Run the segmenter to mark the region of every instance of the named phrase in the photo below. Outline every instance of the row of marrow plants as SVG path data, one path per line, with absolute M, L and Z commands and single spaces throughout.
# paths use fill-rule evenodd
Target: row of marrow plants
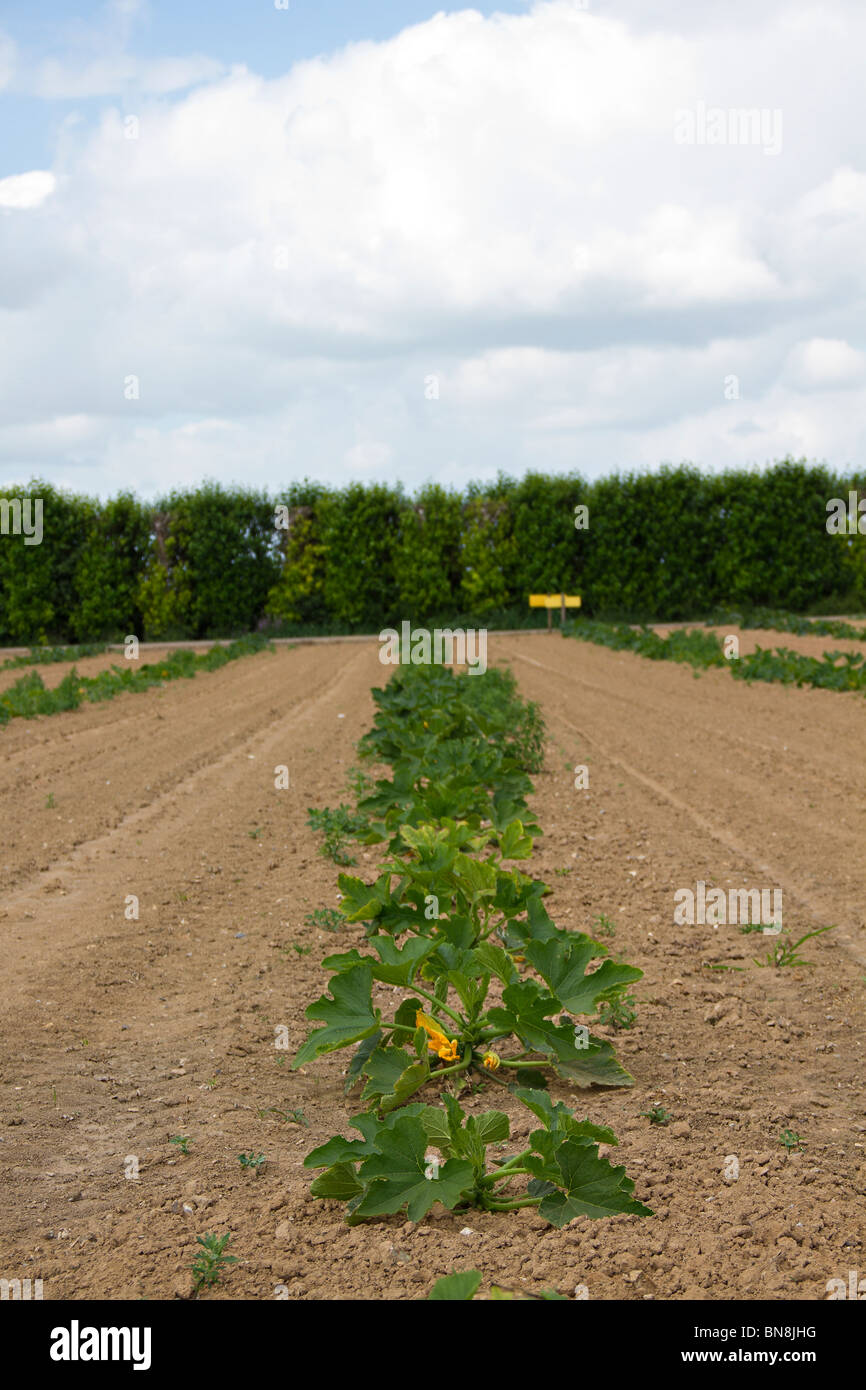
M 482 676 L 456 675 L 442 666 L 406 666 L 373 695 L 378 708 L 373 726 L 358 745 L 361 758 L 391 769 L 359 798 L 352 831 L 362 843 L 386 846 L 378 877 L 371 884 L 344 872 L 339 877 L 342 919 L 365 927 L 364 947 L 330 955 L 322 964 L 333 973 L 326 992 L 305 1011 L 317 1025 L 294 1058 L 295 1069 L 335 1051 L 352 1048 L 345 1089 L 360 1095 L 352 1140 L 336 1135 L 307 1155 L 304 1166 L 319 1171 L 310 1188 L 314 1196 L 346 1203 L 349 1224 L 404 1211 L 416 1223 L 439 1201 L 447 1208 L 503 1211 L 534 1205 L 551 1225 L 561 1227 L 579 1215 L 652 1214 L 633 1194 L 634 1184 L 598 1150 L 618 1142 L 610 1129 L 580 1118 L 547 1091 L 551 1074 L 577 1086 L 627 1086 L 633 1082 L 608 1041 L 595 1037 L 581 1020 L 621 997 L 643 972 L 611 958 L 599 941 L 555 926 L 543 903 L 550 889 L 517 867 L 531 856 L 534 838 L 541 832 L 526 801 L 543 757 L 544 730 L 538 707 L 520 699 L 511 673 L 491 669 Z M 458 1098 L 482 1082 L 507 1088 L 539 1121 L 524 1147 L 509 1153 L 510 1117 L 498 1109 L 467 1115 Z M 380 986 L 391 986 L 397 1005 L 385 1008 Z

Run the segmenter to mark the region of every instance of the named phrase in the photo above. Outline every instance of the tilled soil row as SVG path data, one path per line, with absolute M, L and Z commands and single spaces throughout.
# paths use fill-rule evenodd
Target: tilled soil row
M 313 909 L 337 904 L 337 867 L 321 857 L 305 811 L 348 798 L 345 779 L 373 712 L 370 690 L 387 676 L 373 644 L 309 646 L 246 658 L 219 671 L 40 721 L 15 721 L 4 730 L 0 795 L 4 807 L 0 1101 L 0 1277 L 43 1278 L 46 1299 L 189 1297 L 196 1234 L 230 1231 L 238 1263 L 206 1298 L 422 1298 L 440 1273 L 473 1266 L 502 1286 L 610 1298 L 826 1298 L 826 1282 L 863 1268 L 866 1119 L 863 1106 L 864 898 L 863 718 L 861 697 L 742 683 L 546 635 L 491 638 L 491 659 L 510 662 L 525 695 L 541 701 L 552 739 L 533 802 L 543 829 L 530 868 L 551 885 L 550 912 L 561 925 L 589 930 L 600 912 L 616 922 L 611 953 L 643 967 L 636 1026 L 616 1039 L 636 1086 L 615 1093 L 554 1086 L 554 1094 L 620 1135 L 618 1155 L 655 1217 L 580 1220 L 558 1233 L 532 1212 L 460 1215 L 437 1210 L 415 1227 L 394 1218 L 349 1230 L 338 1207 L 312 1200 L 302 1155 L 346 1124 L 355 1107 L 345 1096 L 341 1053 L 292 1073 L 289 1061 L 308 1030 L 303 1010 L 326 987 L 321 956 L 363 942 L 361 927 L 328 933 L 304 921 Z M 722 887 L 780 887 L 792 935 L 835 921 L 837 929 L 805 946 L 813 969 L 760 969 L 752 963 L 773 941 L 736 928 L 673 925 L 673 893 L 700 880 Z M 517 1139 L 535 1126 L 498 1086 L 463 1101 L 470 1111 L 501 1104 L 514 1118 Z M 778 1140 L 784 1125 L 803 1135 L 806 1151 L 787 1155 Z M 240 1168 L 240 1152 L 265 1153 L 268 1163 L 258 1177 Z M 666 1127 L 639 1115 L 657 1100 L 673 1115 Z M 372 878 L 378 854 L 359 849 L 359 872 Z M 576 764 L 589 767 L 590 789 L 574 790 Z M 273 785 L 278 766 L 289 767 L 289 789 Z M 186 1157 L 170 1138 L 190 1136 Z

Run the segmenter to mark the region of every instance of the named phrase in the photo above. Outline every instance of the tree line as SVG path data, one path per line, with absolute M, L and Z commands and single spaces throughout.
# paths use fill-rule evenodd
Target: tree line
M 770 468 L 706 474 L 689 465 L 587 480 L 578 475 L 505 477 L 454 491 L 431 483 L 410 495 L 398 485 L 355 483 L 339 489 L 307 480 L 273 492 L 207 483 L 146 502 L 125 491 L 105 501 L 60 490 L 36 479 L 24 487 L 0 488 L 0 644 L 112 640 L 133 633 L 150 640 L 230 636 L 264 627 L 286 632 L 371 632 L 403 621 L 530 625 L 529 592 L 579 593 L 588 616 L 633 621 L 697 619 L 723 607 L 851 612 L 866 607 L 866 541 L 858 535 L 833 535 L 827 529 L 828 503 L 866 488 L 862 478 L 836 476 L 825 466 L 788 458 Z M 40 539 L 23 534 L 19 519 L 26 499 L 41 501 Z

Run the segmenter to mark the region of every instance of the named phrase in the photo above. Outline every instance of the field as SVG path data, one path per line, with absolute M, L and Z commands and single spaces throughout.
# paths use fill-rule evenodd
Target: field
M 490 662 L 510 667 L 525 698 L 539 702 L 550 737 L 531 803 L 542 829 L 529 870 L 553 886 L 547 909 L 561 927 L 608 932 L 617 957 L 640 967 L 634 1026 L 607 1032 L 636 1082 L 632 1089 L 578 1091 L 554 1080 L 551 1093 L 620 1137 L 616 1155 L 654 1215 L 546 1226 L 536 1211 L 433 1213 L 415 1225 L 393 1216 L 349 1228 L 339 1206 L 312 1198 L 304 1154 L 346 1126 L 359 1107 L 343 1094 L 347 1053 L 333 1053 L 292 1072 L 291 1059 L 310 1030 L 303 1011 L 326 987 L 321 957 L 364 943 L 362 927 L 326 931 L 307 917 L 337 905 L 337 870 L 307 822 L 307 809 L 346 801 L 356 745 L 375 714 L 370 691 L 388 678 L 373 641 L 276 648 L 159 688 L 35 720 L 13 719 L 1 732 L 0 798 L 4 807 L 0 932 L 3 972 L 0 1084 L 0 1240 L 7 1274 L 44 1279 L 45 1299 L 191 1298 L 197 1235 L 230 1232 L 235 1263 L 203 1298 L 421 1299 L 451 1269 L 479 1269 L 485 1286 L 611 1299 L 826 1299 L 828 1281 L 865 1268 L 866 1122 L 862 1096 L 866 970 L 866 758 L 862 694 L 746 682 L 544 634 L 490 636 Z M 776 938 L 724 926 L 673 924 L 674 891 L 700 881 L 723 888 L 780 886 L 789 938 L 833 925 L 801 948 L 809 966 L 758 967 Z M 742 631 L 742 652 L 781 643 L 799 653 L 866 649 L 856 642 Z M 463 1099 L 470 1114 L 501 1104 L 519 1137 L 533 1126 L 509 1094 Z M 381 851 L 356 845 L 357 874 L 372 880 Z M 89 676 L 118 659 L 93 656 L 77 666 Z M 41 667 L 46 685 L 56 686 L 69 667 Z M 241 1166 L 240 1153 L 266 1156 L 261 1170 Z M 289 768 L 289 788 L 275 789 L 276 766 Z M 658 1103 L 671 1119 L 653 1124 L 645 1112 Z M 589 768 L 589 788 L 575 789 L 577 765 Z M 273 1046 L 278 1028 L 288 1029 L 288 1051 Z M 783 1129 L 803 1142 L 784 1147 Z

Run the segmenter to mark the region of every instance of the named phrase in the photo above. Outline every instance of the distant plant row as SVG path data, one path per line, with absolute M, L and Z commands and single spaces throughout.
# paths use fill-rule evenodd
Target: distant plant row
M 650 629 L 603 623 L 592 620 L 582 620 L 565 628 L 565 635 L 617 650 L 628 650 L 654 660 L 670 660 L 686 663 L 698 670 L 714 667 L 728 667 L 735 678 L 749 682 L 757 680 L 846 691 L 866 691 L 866 654 L 859 652 L 827 651 L 819 658 L 780 647 L 769 649 L 756 648 L 754 652 L 741 656 L 727 653 L 722 640 L 713 633 L 698 629 L 676 629 L 665 638 Z M 851 627 L 846 636 L 862 635 L 862 630 Z
M 764 471 L 742 470 L 707 476 L 689 465 L 586 482 L 582 477 L 530 474 L 518 481 L 505 476 L 455 492 L 430 484 L 410 497 L 397 486 L 355 484 L 339 490 L 308 481 L 274 493 L 210 484 L 145 503 L 127 493 L 105 501 L 64 493 L 42 482 L 0 490 L 0 644 L 98 641 L 132 634 L 153 639 L 229 636 L 275 624 L 288 633 L 374 631 L 401 621 L 530 626 L 527 596 L 535 592 L 580 593 L 589 616 L 639 621 L 704 618 L 720 605 L 848 612 L 866 606 L 866 536 L 827 534 L 827 504 L 833 497 L 848 498 L 858 480 L 834 476 L 826 467 L 788 460 Z M 17 523 L 26 498 L 40 499 L 38 536 L 23 534 Z
M 269 644 L 262 635 L 253 635 L 225 645 L 216 646 L 205 652 L 179 649 L 172 652 L 156 663 L 120 666 L 116 664 L 94 676 L 81 676 L 74 666 L 54 688 L 46 688 L 38 671 L 29 671 L 0 694 L 0 728 L 14 718 L 32 718 L 78 709 L 84 702 L 101 703 L 121 693 L 146 690 L 176 679 L 189 679 L 201 671 L 213 671 L 236 659 L 268 649 Z

